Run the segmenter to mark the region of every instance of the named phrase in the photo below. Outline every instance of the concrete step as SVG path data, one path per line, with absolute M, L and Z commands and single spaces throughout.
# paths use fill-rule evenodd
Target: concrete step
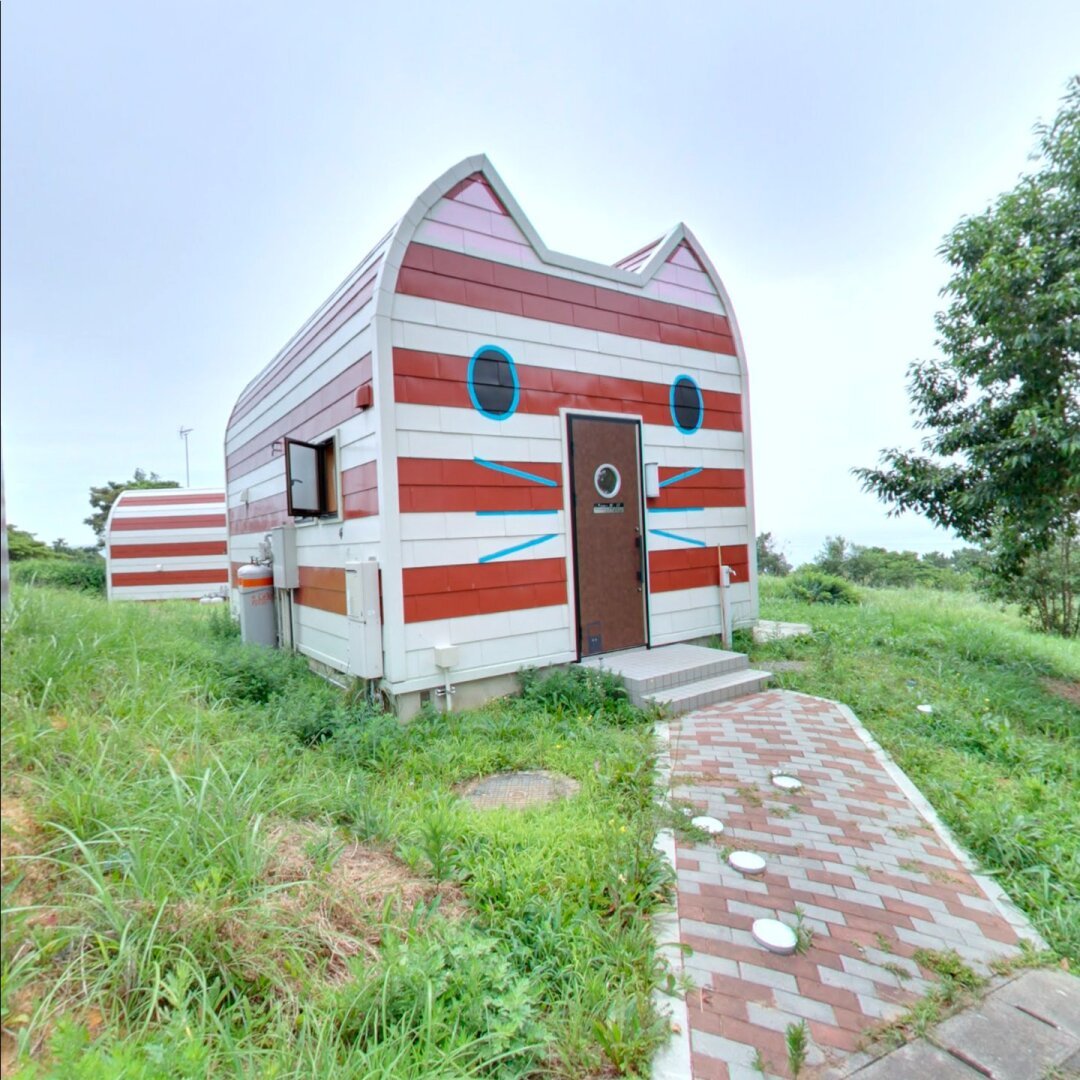
M 762 691 L 773 676 L 770 672 L 747 668 L 660 690 L 646 696 L 646 701 L 660 706 L 670 715 L 679 715 L 705 706 L 719 703 Z
M 748 669 L 748 658 L 743 654 L 683 643 L 679 643 L 650 649 L 638 649 L 581 660 L 583 666 L 601 668 L 619 675 L 623 680 L 633 702 L 640 706 L 653 694 L 676 687 Z

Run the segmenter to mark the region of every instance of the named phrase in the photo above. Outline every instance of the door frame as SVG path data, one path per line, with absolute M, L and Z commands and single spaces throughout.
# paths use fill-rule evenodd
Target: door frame
M 564 495 L 564 513 L 570 542 L 566 545 L 569 627 L 571 634 L 571 648 L 579 662 L 582 658 L 580 614 L 578 603 L 578 581 L 577 532 L 574 511 L 574 491 L 572 453 L 570 443 L 570 419 L 574 417 L 622 422 L 635 425 L 637 434 L 638 480 L 639 499 L 637 508 L 642 548 L 642 610 L 645 648 L 651 648 L 650 585 L 645 496 L 644 457 L 644 420 L 641 414 L 586 410 L 562 407 L 559 411 L 562 447 L 562 467 Z

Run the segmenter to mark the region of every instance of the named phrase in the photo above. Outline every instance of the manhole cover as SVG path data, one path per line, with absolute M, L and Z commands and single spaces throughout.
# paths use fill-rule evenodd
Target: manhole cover
M 509 808 L 523 808 L 550 802 L 575 795 L 580 789 L 580 783 L 568 776 L 543 770 L 500 773 L 478 778 L 461 786 L 457 791 L 474 806 L 480 809 Z

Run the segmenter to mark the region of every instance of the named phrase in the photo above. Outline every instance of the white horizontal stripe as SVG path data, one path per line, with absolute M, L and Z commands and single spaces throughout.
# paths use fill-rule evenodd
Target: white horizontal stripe
M 151 519 L 163 517 L 188 518 L 224 513 L 225 505 L 224 497 L 221 502 L 191 506 L 158 505 L 151 507 L 124 504 L 114 510 L 110 517 L 111 522 L 122 520 L 127 522 L 150 518 Z
M 298 628 L 317 632 L 326 636 L 336 638 L 344 644 L 347 640 L 347 617 L 343 615 L 316 608 L 293 603 L 294 622 Z M 343 647 L 340 655 L 345 656 Z
M 399 294 L 394 299 L 393 345 L 421 351 L 448 353 L 468 357 L 485 344 L 497 344 L 509 351 L 516 361 L 526 365 L 667 384 L 675 373 L 694 374 L 704 389 L 740 393 L 739 362 L 734 356 L 562 325 L 525 317 L 493 313 L 479 309 Z
M 699 546 L 681 542 L 657 535 L 652 530 L 659 529 L 676 533 L 703 542 L 706 547 L 741 545 L 747 542 L 747 524 L 713 527 L 703 527 L 699 524 L 668 529 L 662 519 L 676 515 L 650 515 L 647 525 L 649 532 L 647 538 L 648 549 L 653 551 L 676 550 L 693 551 Z M 703 513 L 692 517 L 704 517 Z
M 198 599 L 206 595 L 223 595 L 228 585 L 223 584 L 203 584 L 199 585 L 181 584 L 158 586 L 122 586 L 110 588 L 109 599 L 117 601 L 128 600 Z
M 485 539 L 472 538 L 434 539 L 423 541 L 404 541 L 401 546 L 402 567 L 422 567 L 478 564 L 483 557 L 491 556 L 553 532 L 539 524 L 533 526 L 529 533 L 515 536 L 507 535 Z M 555 535 L 541 543 L 503 555 L 491 561 L 510 562 L 566 557 L 567 545 L 564 535 Z
M 525 462 L 560 462 L 562 458 L 561 417 L 519 413 L 504 422 L 491 421 L 473 409 L 428 405 L 400 404 L 396 406 L 399 456 L 467 460 L 477 457 L 487 460 Z M 672 467 L 741 468 L 743 464 L 744 433 L 720 430 L 703 429 L 692 436 L 683 435 L 672 426 L 645 424 L 642 432 L 644 460 Z
M 369 322 L 373 306 L 370 301 L 363 310 L 341 327 L 310 356 L 305 359 L 283 382 L 268 392 L 250 412 L 230 424 L 226 439 L 226 453 L 230 453 L 257 434 L 279 421 L 321 388 L 372 351 L 374 336 Z
M 444 644 L 462 644 L 480 642 L 494 638 L 552 631 L 570 630 L 570 613 L 568 604 L 544 607 L 406 624 L 404 628 L 405 649 L 409 652 Z
M 181 570 L 223 569 L 228 567 L 228 558 L 226 553 L 214 556 L 129 558 L 121 558 L 109 557 L 108 562 L 109 570 L 113 573 L 139 573 L 156 572 L 160 569 L 163 573 Z
M 107 543 L 134 544 L 187 543 L 224 540 L 226 536 L 225 526 L 209 528 L 192 528 L 141 530 L 125 531 L 107 535 Z M 224 515 L 225 511 L 223 507 L 219 512 Z
M 400 517 L 401 538 L 403 542 L 467 539 L 486 540 L 496 544 L 502 542 L 513 543 L 522 538 L 541 533 L 564 533 L 565 515 L 561 510 L 551 514 L 542 514 L 482 516 L 472 512 L 403 513 Z
M 707 586 L 702 587 L 654 593 L 649 596 L 650 614 L 667 614 L 684 610 L 706 608 L 719 610 L 719 590 L 718 586 Z M 749 601 L 749 585 L 745 583 L 735 583 L 730 587 L 729 595 L 733 602 Z

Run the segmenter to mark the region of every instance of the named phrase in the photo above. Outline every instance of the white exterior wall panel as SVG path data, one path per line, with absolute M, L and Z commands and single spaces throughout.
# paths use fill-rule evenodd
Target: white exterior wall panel
M 107 595 L 110 600 L 194 599 L 228 593 L 228 567 L 225 490 L 166 488 L 161 489 L 130 489 L 119 494 L 106 521 L 105 544 Z

